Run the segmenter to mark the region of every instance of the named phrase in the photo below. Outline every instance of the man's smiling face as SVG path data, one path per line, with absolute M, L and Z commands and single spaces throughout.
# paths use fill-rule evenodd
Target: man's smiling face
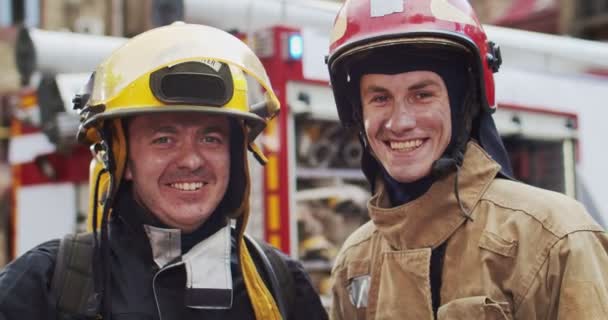
M 196 113 L 161 113 L 132 117 L 128 127 L 128 161 L 124 178 L 133 182 L 133 192 L 135 200 L 168 226 L 181 229 L 186 232 L 191 232 L 203 224 L 219 205 L 228 187 L 230 172 L 230 128 L 228 118 L 221 116 L 213 116 Z
M 415 181 L 426 176 L 430 173 L 433 162 L 441 156 L 448 145 L 451 137 L 451 121 L 449 99 L 445 83 L 438 74 L 428 71 L 413 71 L 393 75 L 381 74 L 367 74 L 362 76 L 360 85 L 363 119 L 366 135 L 374 155 L 387 171 L 395 180 L 405 183 Z

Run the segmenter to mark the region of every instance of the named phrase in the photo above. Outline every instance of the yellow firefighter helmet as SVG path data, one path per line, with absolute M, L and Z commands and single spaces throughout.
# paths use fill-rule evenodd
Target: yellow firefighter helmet
M 243 138 L 242 152 L 231 154 L 239 172 L 231 177 L 239 176 L 238 190 L 228 190 L 227 194 L 239 194 L 237 204 L 227 216 L 238 218 L 239 236 L 238 240 L 241 266 L 247 288 L 257 319 L 281 319 L 276 304 L 260 277 L 243 241 L 243 232 L 248 220 L 249 177 L 246 151 L 247 147 L 262 163 L 264 158 L 253 142 L 266 125 L 278 112 L 280 105 L 261 62 L 245 43 L 228 33 L 208 26 L 180 23 L 170 25 L 145 32 L 131 39 L 115 51 L 97 67 L 90 81 L 88 92 L 75 98 L 75 108 L 80 110 L 79 141 L 90 144 L 94 157 L 91 166 L 91 206 L 89 216 L 89 228 L 95 229 L 99 225 L 103 226 L 111 212 L 112 200 L 121 182 L 127 159 L 127 144 L 123 120 L 128 117 L 142 114 L 164 112 L 198 112 L 210 114 L 223 114 L 236 119 L 242 128 Z M 258 90 L 255 95 L 251 93 L 252 88 Z M 255 96 L 260 101 L 252 101 Z M 103 213 L 100 218 L 97 212 Z

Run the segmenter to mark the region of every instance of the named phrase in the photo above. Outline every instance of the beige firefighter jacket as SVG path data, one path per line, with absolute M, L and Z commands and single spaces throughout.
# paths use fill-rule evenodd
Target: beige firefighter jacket
M 334 282 L 331 318 L 348 320 L 365 319 L 433 319 L 429 273 L 432 249 L 447 241 L 442 272 L 438 319 L 608 319 L 608 236 L 579 203 L 563 195 L 505 179 L 494 179 L 500 168 L 480 146 L 472 142 L 468 146 L 463 167 L 460 171 L 458 181 L 459 194 L 464 207 L 471 212 L 473 221 L 465 221 L 457 202 L 454 191 L 455 173 L 437 182 L 421 197 L 404 205 L 391 208 L 381 181 L 377 183 L 377 192 L 368 203 L 371 221 L 359 228 L 343 245 L 332 272 Z

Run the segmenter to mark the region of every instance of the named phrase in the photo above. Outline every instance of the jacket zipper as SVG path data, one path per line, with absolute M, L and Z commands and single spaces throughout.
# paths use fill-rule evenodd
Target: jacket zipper
M 158 316 L 159 316 L 159 320 L 162 320 L 162 316 L 160 308 L 160 304 L 158 298 L 156 287 L 155 283 L 158 276 L 162 272 L 173 268 L 185 264 L 183 263 L 185 262 L 182 261 L 166 266 L 157 272 L 155 274 L 153 278 L 153 291 L 157 308 Z

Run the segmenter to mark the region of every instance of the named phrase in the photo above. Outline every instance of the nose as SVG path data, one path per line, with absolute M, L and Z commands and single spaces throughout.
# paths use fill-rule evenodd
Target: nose
M 385 128 L 394 132 L 399 132 L 412 129 L 416 127 L 416 117 L 414 111 L 409 108 L 406 102 L 402 101 L 397 101 L 390 112 L 389 119 L 385 124 Z
M 194 141 L 188 141 L 181 146 L 176 160 L 178 168 L 191 171 L 195 171 L 203 167 L 206 161 L 204 153 L 200 149 Z

